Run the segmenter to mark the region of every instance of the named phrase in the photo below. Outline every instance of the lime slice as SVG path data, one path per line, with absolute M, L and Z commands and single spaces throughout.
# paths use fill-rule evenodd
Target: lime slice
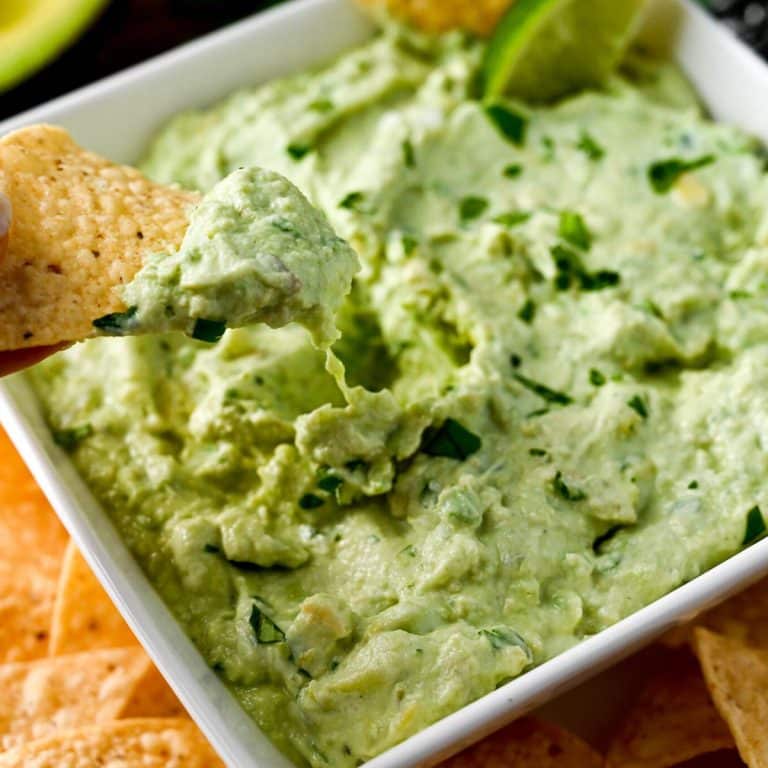
M 106 4 L 107 0 L 0 0 L 0 91 L 7 89 L 41 67 L 74 40 L 84 28 Z
M 481 71 L 484 95 L 489 99 L 504 94 L 530 101 L 549 101 L 603 82 L 618 64 L 634 32 L 644 0 L 517 0 L 500 22 L 487 47 Z

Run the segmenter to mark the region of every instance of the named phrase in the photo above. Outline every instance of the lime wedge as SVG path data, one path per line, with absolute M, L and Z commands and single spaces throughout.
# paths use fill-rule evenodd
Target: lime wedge
M 645 0 L 517 0 L 499 23 L 487 47 L 481 73 L 484 94 L 486 98 L 508 95 L 528 101 L 549 101 L 601 83 L 617 66 L 633 34 Z
M 107 0 L 0 0 L 0 91 L 7 89 L 47 63 L 76 38 L 85 27 L 106 4 Z

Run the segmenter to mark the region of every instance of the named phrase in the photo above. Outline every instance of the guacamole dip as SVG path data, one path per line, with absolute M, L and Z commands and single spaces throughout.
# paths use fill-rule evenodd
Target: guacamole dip
M 768 181 L 757 145 L 737 130 L 704 119 L 689 89 L 673 70 L 631 62 L 628 76 L 548 108 L 503 101 L 485 105 L 472 97 L 480 45 L 455 37 L 421 40 L 394 30 L 322 68 L 239 93 L 209 110 L 180 115 L 159 134 L 143 165 L 152 178 L 206 191 L 239 167 L 261 166 L 289 177 L 355 249 L 363 266 L 336 317 L 341 333 L 327 361 L 301 326 L 237 328 L 212 345 L 177 334 L 90 340 L 56 356 L 30 373 L 52 428 L 159 591 L 208 661 L 256 720 L 289 756 L 314 766 L 354 766 L 677 587 L 763 535 L 768 501 Z M 202 288 L 206 317 L 224 321 L 231 292 Z M 194 272 L 206 286 L 207 266 Z M 219 227 L 217 212 L 204 225 Z
M 122 292 L 129 310 L 100 318 L 93 324 L 104 333 L 117 335 L 178 330 L 204 341 L 217 341 L 227 327 L 239 327 L 261 321 L 278 328 L 294 320 L 306 326 L 318 344 L 326 344 L 336 339 L 333 315 L 348 291 L 358 263 L 353 249 L 335 234 L 327 220 L 288 180 L 274 172 L 253 167 L 234 171 L 212 188 L 190 215 L 190 224 L 178 253 L 153 255 Z

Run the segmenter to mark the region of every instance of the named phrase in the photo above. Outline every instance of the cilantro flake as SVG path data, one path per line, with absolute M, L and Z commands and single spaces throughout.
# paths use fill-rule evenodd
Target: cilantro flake
M 249 622 L 254 632 L 258 644 L 273 644 L 285 641 L 285 634 L 274 621 L 261 611 L 255 602 L 252 606 Z
M 226 324 L 222 321 L 211 320 L 202 318 L 195 319 L 193 330 L 191 334 L 192 338 L 209 343 L 217 343 L 223 335 L 226 329 Z
M 498 103 L 486 106 L 485 111 L 487 116 L 502 135 L 508 140 L 517 145 L 524 145 L 527 124 L 528 120 L 525 116 L 506 107 Z
M 586 251 L 590 249 L 592 242 L 592 236 L 581 215 L 576 212 L 567 210 L 563 210 L 560 214 L 558 235 L 565 241 L 574 246 Z
M 687 160 L 676 157 L 654 162 L 648 167 L 647 174 L 650 185 L 656 194 L 665 194 L 674 186 L 680 176 L 687 172 L 712 164 L 716 159 L 714 155 L 706 155 L 695 159 Z
M 742 542 L 742 546 L 748 546 L 764 536 L 767 530 L 765 521 L 759 506 L 754 506 L 747 513 L 745 532 Z
M 598 387 L 603 386 L 606 382 L 606 378 L 598 369 L 592 368 L 589 372 L 589 380 L 591 384 Z
M 483 214 L 487 209 L 489 204 L 486 198 L 475 196 L 468 196 L 461 199 L 459 205 L 459 213 L 461 221 L 466 222 L 477 218 Z
M 513 378 L 525 387 L 546 401 L 552 403 L 560 405 L 568 405 L 573 402 L 572 398 L 566 394 L 552 389 L 515 371 Z
M 552 481 L 553 489 L 559 496 L 568 501 L 576 502 L 584 500 L 587 498 L 587 494 L 582 490 L 573 486 L 569 486 L 563 479 L 561 471 L 557 471 Z
M 56 430 L 52 430 L 52 436 L 55 443 L 62 448 L 66 450 L 73 450 L 80 442 L 93 434 L 93 429 L 91 423 L 87 423 L 75 427 Z
M 459 460 L 464 460 L 479 450 L 482 445 L 481 438 L 466 428 L 457 421 L 448 417 L 439 428 L 430 427 L 425 430 L 422 441 L 421 450 L 431 456 L 452 458 Z
M 646 403 L 640 395 L 636 394 L 627 402 L 628 406 L 637 412 L 639 416 L 645 419 L 648 417 L 648 409 Z
M 92 325 L 106 335 L 111 335 L 120 336 L 124 334 L 135 327 L 135 318 L 138 308 L 135 306 L 130 306 L 126 311 L 110 313 L 103 316 L 92 321 Z
M 306 493 L 301 496 L 298 502 L 300 508 L 307 510 L 315 509 L 322 506 L 326 502 L 323 498 L 311 493 Z

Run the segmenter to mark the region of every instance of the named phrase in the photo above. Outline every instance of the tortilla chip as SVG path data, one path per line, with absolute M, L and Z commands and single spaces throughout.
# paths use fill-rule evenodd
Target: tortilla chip
M 109 723 L 60 732 L 47 738 L 33 741 L 0 755 L 0 768 L 107 768 L 130 768 L 134 766 L 144 768 L 225 768 L 223 764 L 195 725 L 187 719 L 174 719 L 149 718 L 115 721 Z
M 150 660 L 139 647 L 66 655 L 62 657 L 0 665 L 0 750 L 9 749 L 29 740 L 47 736 L 55 731 L 91 723 L 115 719 L 124 707 L 137 683 L 151 666 Z
M 186 716 L 186 711 L 156 667 L 152 665 L 138 682 L 131 696 L 117 717 L 121 718 L 154 717 L 173 717 Z
M 714 703 L 729 727 L 742 758 L 752 768 L 768 768 L 768 651 L 749 647 L 740 640 L 719 635 L 706 629 L 698 628 L 694 631 L 694 647 Z
M 734 747 L 734 741 L 725 723 L 714 706 L 695 658 L 689 652 L 679 652 L 662 659 L 653 676 L 646 683 L 637 700 L 627 713 L 610 745 L 606 760 L 606 768 L 665 768 L 706 753 Z
M 0 191 L 11 201 L 12 219 L 6 254 L 0 266 L 0 350 L 46 345 L 93 336 L 92 319 L 126 308 L 114 289 L 129 281 L 140 268 L 145 255 L 179 246 L 188 224 L 187 210 L 200 199 L 196 194 L 152 183 L 133 168 L 116 165 L 79 147 L 63 129 L 39 124 L 13 132 L 0 141 Z
M 122 647 L 138 643 L 133 634 L 75 546 L 74 542 L 70 541 L 64 559 L 59 580 L 52 625 L 49 651 L 50 655 L 56 655 L 98 649 Z
M 0 662 L 28 660 L 45 656 L 49 639 L 49 630 L 59 571 L 68 536 L 50 506 L 5 433 L 0 428 Z
M 440 764 L 439 768 L 600 768 L 603 764 L 602 757 L 581 739 L 557 726 L 530 718 L 522 718 Z
M 734 638 L 751 645 L 768 647 L 768 578 L 766 578 L 701 615 L 695 620 L 695 626 L 703 626 L 721 635 Z M 677 646 L 692 642 L 694 625 L 690 624 L 674 629 L 661 639 L 667 646 Z
M 507 8 L 513 4 L 512 0 L 358 0 L 359 5 L 376 13 L 385 10 L 389 14 L 427 32 L 441 32 L 456 28 L 466 29 L 481 35 L 490 34 Z

